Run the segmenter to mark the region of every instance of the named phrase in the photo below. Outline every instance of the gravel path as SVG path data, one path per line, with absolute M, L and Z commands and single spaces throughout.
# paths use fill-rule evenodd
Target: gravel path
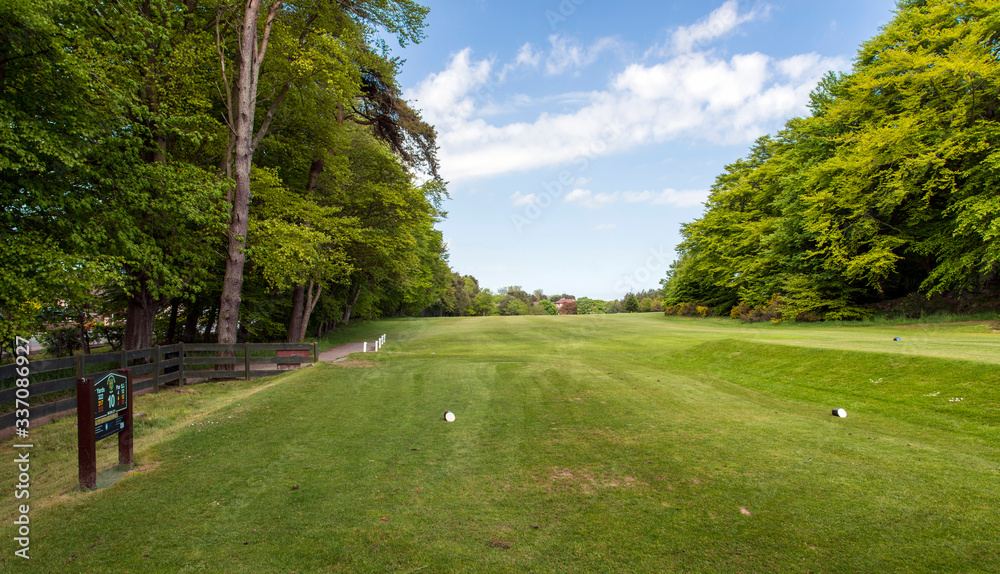
M 362 352 L 364 349 L 364 342 L 355 342 L 353 343 L 347 343 L 330 349 L 319 354 L 319 360 L 323 362 L 335 362 L 352 353 Z M 370 349 L 374 349 L 374 343 L 369 341 L 368 345 Z

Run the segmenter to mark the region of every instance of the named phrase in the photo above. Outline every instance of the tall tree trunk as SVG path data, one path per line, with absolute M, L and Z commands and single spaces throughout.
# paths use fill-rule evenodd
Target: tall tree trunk
M 238 76 L 236 81 L 235 148 L 234 177 L 235 187 L 228 231 L 228 244 L 225 276 L 223 281 L 218 323 L 218 343 L 236 344 L 239 324 L 239 310 L 244 269 L 250 193 L 250 179 L 254 146 L 254 121 L 259 73 L 266 52 L 271 28 L 277 11 L 281 6 L 282 0 L 273 0 L 258 47 L 258 17 L 262 0 L 245 0 L 239 34 Z M 262 125 L 261 136 L 266 127 Z
M 167 334 L 166 337 L 166 343 L 170 344 L 174 343 L 176 334 L 177 322 L 180 302 L 178 298 L 174 298 L 171 302 L 171 308 Z
M 303 312 L 305 285 L 296 285 L 293 290 L 292 307 L 291 316 L 289 321 L 286 339 L 288 343 L 298 343 L 301 339 L 300 335 Z
M 306 332 L 311 314 L 315 307 L 318 301 L 322 291 L 322 286 L 311 279 L 305 292 L 305 299 L 299 334 L 297 342 L 301 342 L 305 338 Z
M 318 179 L 325 167 L 324 163 L 322 159 L 318 159 L 313 161 L 310 167 L 310 173 L 306 191 L 310 192 L 314 191 L 318 183 Z
M 84 311 L 80 311 L 78 315 L 79 340 L 82 351 L 85 354 L 91 354 L 91 351 L 89 343 L 89 337 L 86 328 L 86 314 Z
M 297 285 L 293 292 L 293 307 L 287 334 L 287 343 L 300 343 L 305 337 L 310 318 L 322 292 L 322 286 L 311 279 L 307 285 Z
M 203 338 L 206 342 L 209 340 L 216 322 L 218 314 L 218 307 L 213 307 L 210 311 L 208 320 L 204 331 Z
M 161 303 L 155 300 L 145 285 L 145 281 L 141 281 L 139 290 L 129 299 L 127 306 L 126 325 L 122 348 L 124 350 L 134 350 L 152 347 L 153 321 Z
M 197 336 L 197 327 L 203 308 L 203 304 L 201 299 L 196 298 L 194 302 L 186 309 L 187 313 L 181 340 L 184 342 L 193 342 Z
M 359 283 L 355 288 L 352 296 L 349 303 L 345 307 L 342 322 L 343 326 L 348 326 L 349 322 L 353 308 L 357 301 L 359 297 L 361 289 L 361 285 Z
M 293 291 L 292 310 L 287 333 L 287 342 L 298 343 L 304 338 L 312 308 L 316 305 L 314 301 L 311 308 L 306 302 L 306 285 L 296 285 Z M 317 185 L 319 177 L 324 169 L 324 163 L 322 159 L 317 159 L 311 163 L 306 191 L 310 193 L 314 191 Z M 309 290 L 311 291 L 313 283 L 310 279 Z M 316 298 L 318 299 L 318 292 Z

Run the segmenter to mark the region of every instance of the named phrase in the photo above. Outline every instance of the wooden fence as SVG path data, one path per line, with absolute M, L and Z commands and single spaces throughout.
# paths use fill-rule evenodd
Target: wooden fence
M 315 363 L 318 359 L 317 343 L 299 343 L 188 344 L 182 343 L 145 349 L 28 361 L 28 395 L 30 402 L 30 419 L 76 410 L 76 380 L 81 377 L 99 378 L 110 372 L 129 367 L 133 376 L 135 393 L 150 388 L 157 393 L 161 385 L 172 384 L 183 386 L 186 381 L 210 379 L 247 379 L 279 374 L 302 363 Z M 16 364 L 0 365 L 0 405 L 13 404 L 17 397 L 16 379 L 21 378 Z M 0 416 L 0 432 L 14 426 L 16 418 L 14 409 Z M 254 368 L 254 365 L 275 365 L 274 369 Z M 232 365 L 232 370 L 218 370 L 223 365 Z M 44 395 L 54 395 L 54 400 L 44 400 Z M 73 396 L 61 398 L 71 391 Z

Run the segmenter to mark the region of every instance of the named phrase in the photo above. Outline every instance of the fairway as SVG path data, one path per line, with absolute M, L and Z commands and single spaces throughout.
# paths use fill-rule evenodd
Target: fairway
M 105 490 L 69 493 L 76 480 L 73 418 L 34 429 L 31 562 L 15 558 L 9 535 L 0 568 L 4 572 L 367 572 L 375 573 L 506 572 L 994 572 L 1000 552 L 1000 338 L 983 324 L 890 327 L 865 324 L 758 325 L 635 314 L 625 315 L 404 319 L 362 324 L 350 332 L 359 340 L 387 332 L 384 350 L 257 381 L 206 384 L 138 398 L 136 460 L 140 469 Z M 11 438 L 1 448 L 3 483 L 16 481 Z M 12 487 L 3 491 L 6 524 L 14 521 Z M 101 442 L 98 469 L 108 468 L 113 450 Z M 847 409 L 843 419 L 830 416 L 833 408 Z

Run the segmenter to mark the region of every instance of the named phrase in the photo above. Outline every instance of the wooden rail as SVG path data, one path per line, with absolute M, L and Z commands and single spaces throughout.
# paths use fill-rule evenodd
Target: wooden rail
M 33 403 L 29 408 L 30 420 L 75 410 L 77 402 L 75 391 L 78 379 L 85 376 L 99 378 L 110 372 L 128 368 L 132 371 L 135 392 L 151 389 L 157 393 L 161 385 L 173 383 L 182 386 L 191 380 L 218 379 L 248 379 L 279 374 L 302 363 L 314 363 L 319 360 L 317 343 L 178 344 L 124 351 L 28 361 L 28 395 Z M 0 365 L 0 405 L 14 403 L 17 396 L 16 380 L 20 377 L 17 364 Z M 15 410 L 0 415 L 0 432 L 15 426 Z M 74 396 L 37 403 L 38 397 L 71 390 Z M 274 364 L 277 369 L 259 369 L 253 365 Z

